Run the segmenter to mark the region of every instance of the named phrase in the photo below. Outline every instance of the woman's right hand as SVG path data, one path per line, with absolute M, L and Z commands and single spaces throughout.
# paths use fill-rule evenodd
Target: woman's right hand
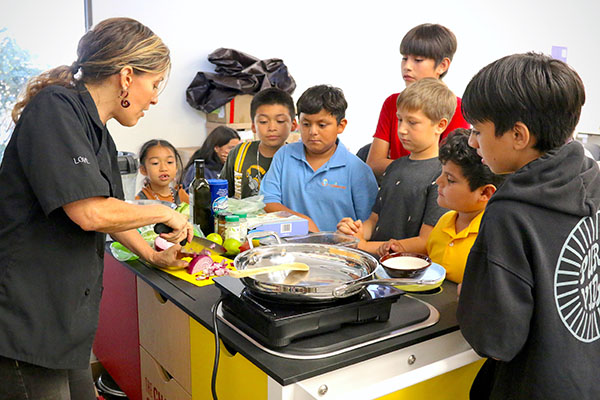
M 179 243 L 185 239 L 189 242 L 191 242 L 193 238 L 194 234 L 193 226 L 189 222 L 187 216 L 176 211 L 170 210 L 169 218 L 163 222 L 174 230 L 173 231 L 159 235 L 166 240 L 173 243 Z

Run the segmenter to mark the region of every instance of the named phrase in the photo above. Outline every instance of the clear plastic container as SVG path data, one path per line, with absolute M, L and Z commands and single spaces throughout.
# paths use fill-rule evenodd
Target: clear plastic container
M 246 239 L 248 229 L 247 224 L 247 214 L 245 213 L 236 213 L 235 216 L 236 214 L 239 218 L 240 226 L 240 241 L 243 243 Z
M 226 218 L 229 215 L 233 215 L 233 214 L 225 210 L 222 211 L 218 213 L 218 228 L 217 232 L 224 240 L 225 238 Z
M 213 215 L 214 228 L 214 232 L 217 233 L 219 233 L 219 213 L 222 211 L 220 210 L 216 210 Z
M 241 242 L 240 221 L 238 215 L 229 215 L 225 217 L 225 240 L 230 239 L 235 239 Z

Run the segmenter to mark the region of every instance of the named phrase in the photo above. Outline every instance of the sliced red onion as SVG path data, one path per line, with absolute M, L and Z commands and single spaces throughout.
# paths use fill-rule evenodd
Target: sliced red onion
M 169 242 L 165 239 L 159 236 L 155 239 L 154 243 L 154 247 L 156 251 L 163 251 L 169 248 L 175 244 L 170 242 Z
M 194 257 L 187 267 L 187 273 L 193 274 L 205 271 L 212 266 L 214 262 L 211 257 L 207 255 L 201 254 L 200 256 Z

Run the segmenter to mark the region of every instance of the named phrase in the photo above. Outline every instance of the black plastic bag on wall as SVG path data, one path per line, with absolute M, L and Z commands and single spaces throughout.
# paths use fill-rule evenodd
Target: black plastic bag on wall
M 254 94 L 265 88 L 276 87 L 292 94 L 296 87 L 296 83 L 282 60 L 276 58 L 261 60 L 242 52 L 232 49 L 219 48 L 208 55 L 208 60 L 216 65 L 215 73 L 207 72 L 198 72 L 186 91 L 186 101 L 194 108 L 209 113 L 227 103 L 237 95 L 244 94 Z

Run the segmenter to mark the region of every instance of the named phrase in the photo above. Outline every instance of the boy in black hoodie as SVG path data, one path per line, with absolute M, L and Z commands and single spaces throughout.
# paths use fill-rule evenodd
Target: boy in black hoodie
M 469 141 L 494 173 L 511 174 L 488 203 L 478 237 L 469 255 L 458 307 L 458 318 L 462 334 L 478 354 L 489 358 L 471 388 L 471 398 L 512 399 L 600 399 L 600 380 L 598 376 L 600 361 L 600 258 L 600 176 L 597 164 L 585 156 L 581 144 L 571 140 L 585 97 L 583 84 L 577 73 L 564 63 L 539 54 L 529 53 L 504 57 L 483 68 L 470 82 L 464 93 L 462 107 L 466 120 L 474 125 Z

